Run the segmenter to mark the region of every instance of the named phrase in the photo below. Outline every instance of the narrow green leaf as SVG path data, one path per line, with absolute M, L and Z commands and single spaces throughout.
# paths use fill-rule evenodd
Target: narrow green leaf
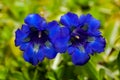
M 49 80 L 56 80 L 54 73 L 55 72 L 50 71 L 52 72 L 48 72 L 46 76 Z
M 11 79 L 16 80 L 25 80 L 25 78 L 24 78 L 22 73 L 21 72 L 15 71 L 15 72 L 10 75 L 12 76 L 9 75 Z
M 99 75 L 97 70 L 96 69 L 95 65 L 90 61 L 85 65 L 86 72 L 88 73 L 89 77 L 90 77 L 94 80 L 98 80 L 99 79 Z
M 120 75 L 120 51 L 117 58 L 117 60 L 119 72 Z
M 103 80 L 105 74 L 105 70 L 101 68 L 99 71 L 99 80 Z

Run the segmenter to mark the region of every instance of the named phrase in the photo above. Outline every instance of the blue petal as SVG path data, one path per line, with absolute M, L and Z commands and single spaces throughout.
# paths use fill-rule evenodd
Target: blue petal
M 57 34 L 60 28 L 59 24 L 55 21 L 53 21 L 49 23 L 48 24 L 49 37 L 50 37 L 53 41 L 55 37 L 56 39 L 56 34 Z
M 70 37 L 69 33 L 69 29 L 65 27 L 61 27 L 59 30 L 59 31 L 56 32 L 54 37 L 51 38 L 53 39 L 51 39 L 54 45 L 54 46 L 58 52 L 63 53 L 65 52 L 68 46 L 69 37 Z
M 92 18 L 93 18 L 91 14 L 87 14 L 86 17 L 86 22 L 88 23 L 91 19 Z
M 24 22 L 25 20 L 25 23 L 31 27 L 34 27 L 40 29 L 40 30 L 44 28 L 42 27 L 46 27 L 45 26 L 46 21 L 38 14 L 30 14 L 25 18 Z
M 54 43 L 56 51 L 62 53 L 63 53 L 67 50 L 68 44 L 68 43 L 63 40 L 59 40 Z
M 68 13 L 62 16 L 61 15 L 60 23 L 70 28 L 71 27 L 78 27 L 79 21 L 79 19 L 77 15 L 73 13 L 69 12 Z
M 37 56 L 38 60 L 42 62 L 45 56 L 44 53 L 44 48 L 39 48 L 38 53 L 37 51 Z
M 105 47 L 106 43 L 105 39 L 101 36 L 99 37 L 95 37 L 95 40 L 92 42 L 88 43 L 88 45 L 86 46 L 90 47 L 88 48 L 95 52 L 99 52 L 97 53 L 103 52 Z
M 81 15 L 79 19 L 80 24 L 78 25 L 81 27 L 87 27 L 87 33 L 94 36 L 99 36 L 101 34 L 99 30 L 98 30 L 100 27 L 100 21 L 95 19 L 96 18 L 93 18 L 91 14 L 86 14 L 88 15 Z
M 33 48 L 31 44 L 29 47 L 28 45 L 28 47 L 24 52 L 23 56 L 26 61 L 29 62 L 34 65 L 37 65 L 38 63 L 39 62 L 36 54 L 33 50 Z
M 23 51 L 26 50 L 26 49 L 29 45 L 29 43 L 23 43 L 20 45 L 20 49 Z
M 80 27 L 84 25 L 85 22 L 87 17 L 85 15 L 81 15 L 79 19 L 79 23 Z
M 83 52 L 82 52 L 78 49 L 76 48 L 74 53 L 72 55 L 72 62 L 76 65 L 83 65 L 87 63 L 90 58 L 90 57 L 87 53 Z
M 49 59 L 51 59 L 55 58 L 57 53 L 53 47 L 46 47 L 44 48 L 44 52 L 45 56 Z
M 75 52 L 75 47 L 71 46 L 68 48 L 68 54 L 71 55 Z
M 28 34 L 25 33 L 19 29 L 15 32 L 16 39 L 15 40 L 15 45 L 18 46 L 23 43 L 25 38 L 26 38 Z
M 45 20 L 40 24 L 42 25 L 38 28 L 41 30 L 45 30 L 47 27 L 47 22 Z
M 57 52 L 58 52 L 62 53 L 66 51 L 68 45 L 69 35 L 69 29 L 66 27 L 60 27 L 58 23 L 55 21 L 53 21 L 49 23 L 48 26 L 49 35 L 50 39 L 54 45 L 55 48 Z
M 92 54 L 93 56 L 94 52 L 90 46 L 88 44 L 87 46 L 86 44 L 85 49 L 88 54 Z
M 88 23 L 92 16 L 89 14 L 85 15 L 81 15 L 79 18 L 79 24 L 80 28 L 82 26 L 84 26 L 84 24 Z
M 95 19 L 96 18 L 91 18 L 88 24 L 89 24 L 88 27 L 88 33 L 93 34 L 91 35 L 99 36 L 100 35 L 100 31 L 98 30 L 100 27 L 100 21 Z
M 23 23 L 21 30 L 22 31 L 26 33 L 29 32 L 29 26 L 24 24 Z

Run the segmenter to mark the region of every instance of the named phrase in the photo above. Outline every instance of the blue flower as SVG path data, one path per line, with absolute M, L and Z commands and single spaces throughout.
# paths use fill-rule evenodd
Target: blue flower
M 49 59 L 53 59 L 56 55 L 57 53 L 53 47 L 52 42 L 51 44 L 46 28 L 47 30 L 47 24 L 46 22 L 40 15 L 36 14 L 31 14 L 26 17 L 24 22 L 26 23 L 24 24 L 23 24 L 21 29 L 16 29 L 18 30 L 14 33 L 16 34 L 15 43 L 16 46 L 20 46 L 20 48 L 23 52 L 24 50 L 24 52 L 23 56 L 26 61 L 29 62 L 34 65 L 37 65 L 39 61 L 42 61 L 46 56 Z
M 68 52 L 72 57 L 72 62 L 76 65 L 82 65 L 88 62 L 90 58 L 90 56 L 91 54 L 103 52 L 106 44 L 105 40 L 101 35 L 100 31 L 99 30 L 100 26 L 100 22 L 94 18 L 89 14 L 85 15 L 81 15 L 79 18 L 76 14 L 69 12 L 68 13 L 62 16 L 61 15 L 60 23 L 69 29 L 70 33 L 69 32 L 70 36 L 69 41 Z

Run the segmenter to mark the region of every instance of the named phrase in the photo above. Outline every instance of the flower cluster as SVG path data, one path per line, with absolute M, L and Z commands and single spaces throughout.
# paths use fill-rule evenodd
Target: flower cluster
M 102 36 L 100 31 L 99 30 L 100 26 L 100 22 L 94 18 L 89 14 L 85 15 L 81 15 L 79 18 L 76 14 L 69 12 L 68 13 L 62 16 L 59 23 L 56 21 L 46 22 L 44 18 L 37 14 L 31 14 L 26 17 L 24 21 L 26 23 L 24 24 L 23 24 L 21 29 L 17 29 L 16 34 L 15 45 L 20 47 L 21 50 L 24 51 L 23 56 L 25 60 L 25 61 L 29 62 L 34 65 L 37 65 L 39 61 L 40 62 L 46 57 L 49 59 L 54 59 L 58 52 L 59 53 L 63 53 L 68 52 L 72 59 L 72 62 L 76 65 L 82 65 L 86 63 L 87 63 L 90 58 L 90 55 L 94 55 L 92 54 L 97 53 L 103 52 L 106 44 L 105 40 Z

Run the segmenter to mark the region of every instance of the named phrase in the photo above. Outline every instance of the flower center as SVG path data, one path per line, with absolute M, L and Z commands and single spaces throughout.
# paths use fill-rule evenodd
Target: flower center
M 41 46 L 45 45 L 45 42 L 48 41 L 48 37 L 46 32 L 44 31 L 45 30 L 41 31 L 36 28 L 32 27 L 30 28 L 30 32 L 27 38 L 24 39 L 25 42 L 31 42 L 34 46 L 35 49 L 36 47 L 35 52 L 38 47 L 39 49 L 39 46 Z
M 86 23 L 83 27 L 79 27 L 72 30 L 71 37 L 71 41 L 73 45 L 85 44 L 88 38 L 88 32 L 87 34 L 88 25 Z
M 75 37 L 76 39 L 80 39 L 80 37 L 76 35 Z
M 76 44 L 74 45 L 81 43 L 82 44 L 85 40 L 85 39 L 88 37 L 80 33 L 76 32 L 74 33 L 72 33 L 71 38 L 72 44 Z
M 90 34 L 88 32 L 88 24 L 87 23 L 83 25 L 83 26 L 75 28 L 70 31 L 72 31 L 71 36 L 71 40 L 72 44 L 76 46 L 77 45 L 84 45 L 88 42 L 92 42 L 96 39 L 94 37 L 90 36 Z

